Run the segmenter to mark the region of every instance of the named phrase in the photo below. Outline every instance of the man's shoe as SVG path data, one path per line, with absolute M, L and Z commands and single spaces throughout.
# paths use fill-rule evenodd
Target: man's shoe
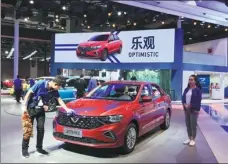
M 30 158 L 29 157 L 28 149 L 22 149 L 22 156 L 26 158 Z
M 49 153 L 46 151 L 42 149 L 37 149 L 37 152 L 44 155 L 48 155 Z

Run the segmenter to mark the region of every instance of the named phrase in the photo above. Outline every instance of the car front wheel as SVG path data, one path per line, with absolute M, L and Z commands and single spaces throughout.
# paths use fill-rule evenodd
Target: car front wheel
M 124 154 L 128 154 L 132 152 L 134 149 L 136 144 L 137 138 L 137 129 L 135 125 L 136 124 L 130 123 L 132 124 L 129 124 L 126 132 L 124 140 L 124 144 L 122 148 L 123 148 L 123 152 Z
M 104 49 L 102 53 L 101 59 L 99 60 L 103 61 L 106 61 L 108 54 L 108 53 L 107 49 Z
M 164 130 L 168 129 L 170 125 L 170 121 L 171 117 L 170 112 L 167 110 L 164 117 L 164 122 L 165 123 L 161 124 L 160 128 Z

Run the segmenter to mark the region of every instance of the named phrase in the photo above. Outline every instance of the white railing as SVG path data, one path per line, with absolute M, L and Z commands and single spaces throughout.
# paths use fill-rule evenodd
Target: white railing
M 208 65 L 223 66 L 227 66 L 227 59 L 225 55 L 224 56 L 220 55 L 214 55 L 199 53 L 194 52 L 190 52 L 184 51 L 183 54 L 183 63 L 198 64 Z

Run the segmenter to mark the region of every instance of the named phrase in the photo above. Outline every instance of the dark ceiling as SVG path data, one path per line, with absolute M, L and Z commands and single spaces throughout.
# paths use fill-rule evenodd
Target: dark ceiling
M 78 24 L 71 32 L 80 31 L 86 32 L 93 31 L 106 31 L 117 28 L 124 30 L 139 30 L 148 29 L 171 28 L 176 28 L 178 17 L 166 14 L 125 5 L 109 1 L 110 0 L 32 0 L 2 0 L 1 5 L 2 12 L 1 13 L 2 17 L 1 21 L 2 25 L 2 35 L 13 36 L 13 21 L 14 11 L 17 11 L 16 17 L 20 20 L 20 37 L 34 38 L 38 39 L 51 40 L 52 33 L 62 32 L 66 32 L 66 23 L 68 19 L 77 20 Z M 219 38 L 228 37 L 228 28 L 226 27 L 206 23 L 188 19 L 186 18 L 181 18 L 182 22 L 182 27 L 184 30 L 184 43 L 187 44 L 210 40 Z M 41 56 L 45 53 L 44 42 L 30 41 L 20 40 L 20 55 L 22 56 L 32 52 L 34 48 L 37 49 Z M 12 48 L 13 40 L 2 37 L 2 52 L 8 51 Z M 50 53 L 50 43 L 47 43 L 48 56 Z

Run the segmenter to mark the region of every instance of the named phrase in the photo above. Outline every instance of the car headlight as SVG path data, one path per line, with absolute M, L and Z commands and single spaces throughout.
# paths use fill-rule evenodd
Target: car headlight
M 107 124 L 120 122 L 122 120 L 123 116 L 121 115 L 115 115 L 111 116 L 107 116 L 101 117 L 98 119 L 102 122 Z
M 90 48 L 94 49 L 98 49 L 102 47 L 100 46 L 93 46 Z

